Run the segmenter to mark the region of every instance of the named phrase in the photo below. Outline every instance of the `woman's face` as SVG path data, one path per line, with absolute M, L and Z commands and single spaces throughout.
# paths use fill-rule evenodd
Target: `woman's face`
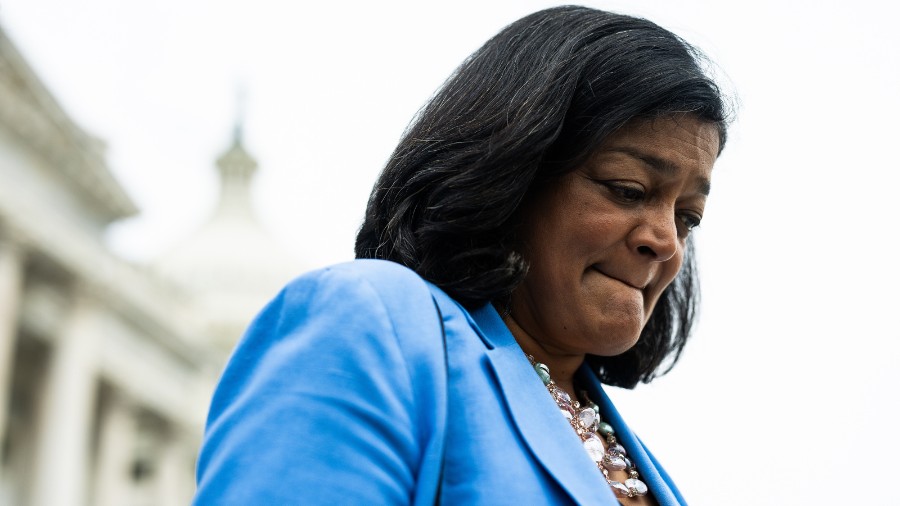
M 585 163 L 553 183 L 530 202 L 524 217 L 523 253 L 530 266 L 527 276 L 513 293 L 510 315 L 518 326 L 548 352 L 571 354 L 618 355 L 635 345 L 663 290 L 674 280 L 682 264 L 687 236 L 703 215 L 712 170 L 719 146 L 717 126 L 686 115 L 647 120 L 634 120 L 606 139 Z

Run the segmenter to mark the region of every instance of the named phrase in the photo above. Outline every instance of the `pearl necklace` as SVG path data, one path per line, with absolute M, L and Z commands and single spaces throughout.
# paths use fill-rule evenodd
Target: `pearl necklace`
M 579 437 L 586 452 L 596 464 L 614 493 L 621 497 L 645 496 L 648 491 L 647 485 L 640 479 L 638 471 L 627 455 L 623 446 L 618 443 L 612 426 L 603 421 L 599 413 L 599 407 L 589 399 L 586 392 L 582 390 L 581 395 L 587 405 L 582 408 L 578 400 L 573 401 L 567 392 L 557 386 L 550 376 L 549 367 L 535 360 L 531 355 L 525 354 L 563 414 Z M 629 477 L 624 483 L 611 479 L 609 472 L 625 470 Z M 606 439 L 608 449 L 605 449 L 599 435 Z

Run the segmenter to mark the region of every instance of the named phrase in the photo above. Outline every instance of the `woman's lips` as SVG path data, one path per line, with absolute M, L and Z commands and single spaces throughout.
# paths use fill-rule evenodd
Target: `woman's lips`
M 618 281 L 630 287 L 640 291 L 643 291 L 649 283 L 645 282 L 639 282 L 633 279 L 629 279 L 625 277 L 611 274 L 604 270 L 600 267 L 596 265 L 592 265 L 592 269 L 609 278 Z

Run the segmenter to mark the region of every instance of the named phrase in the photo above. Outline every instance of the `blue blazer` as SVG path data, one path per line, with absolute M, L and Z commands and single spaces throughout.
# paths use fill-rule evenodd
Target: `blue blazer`
M 386 261 L 360 260 L 309 273 L 292 282 L 260 313 L 234 351 L 214 393 L 199 461 L 196 505 L 363 504 L 392 505 L 434 505 L 437 494 L 443 504 L 537 505 L 542 504 L 619 504 L 496 311 L 489 304 L 471 313 L 407 268 Z M 659 503 L 664 506 L 686 504 L 667 474 L 619 416 L 594 374 L 584 367 L 580 376 Z M 446 355 L 435 303 L 439 304 L 446 334 Z

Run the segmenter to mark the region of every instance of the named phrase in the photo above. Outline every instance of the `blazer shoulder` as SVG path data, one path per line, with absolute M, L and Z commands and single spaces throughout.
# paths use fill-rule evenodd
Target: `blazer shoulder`
M 294 296 L 308 294 L 311 289 L 320 292 L 319 296 L 332 294 L 340 298 L 345 302 L 352 302 L 356 298 L 374 294 L 384 302 L 421 298 L 428 293 L 428 286 L 423 278 L 407 267 L 390 261 L 373 259 L 361 259 L 334 265 L 309 272 L 291 281 L 284 289 L 283 295 L 290 299 Z
M 371 326 L 379 325 L 395 341 L 410 364 L 421 364 L 431 368 L 443 361 L 443 348 L 441 336 L 441 324 L 429 284 L 411 269 L 396 263 L 384 260 L 364 259 L 334 265 L 305 274 L 289 283 L 273 303 L 281 307 L 282 319 L 320 320 L 323 314 L 341 312 L 348 315 L 342 323 L 345 330 L 352 320 Z M 388 339 L 383 332 L 379 339 Z
M 211 406 L 204 446 L 198 462 L 198 492 L 196 504 L 287 504 L 295 500 L 299 489 L 311 503 L 349 503 L 406 504 L 412 496 L 423 505 L 433 503 L 446 424 L 446 374 L 440 324 L 427 283 L 407 268 L 385 261 L 357 261 L 313 271 L 294 280 L 261 312 L 235 350 L 221 378 Z

